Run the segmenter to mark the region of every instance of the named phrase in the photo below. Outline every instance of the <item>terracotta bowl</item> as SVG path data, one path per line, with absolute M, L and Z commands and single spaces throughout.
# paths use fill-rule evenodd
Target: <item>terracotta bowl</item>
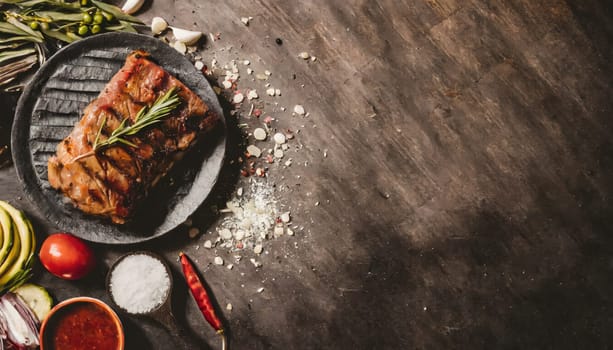
M 117 347 L 109 350 L 123 350 L 125 341 L 123 327 L 119 318 L 112 308 L 102 301 L 98 299 L 89 297 L 76 297 L 61 302 L 54 307 L 43 321 L 40 330 L 40 350 L 54 350 L 53 340 L 57 333 L 66 330 L 69 332 L 78 332 L 78 327 L 74 327 L 68 326 L 69 319 L 73 321 L 79 319 L 77 315 L 85 309 L 92 310 L 96 310 L 102 318 L 107 317 L 111 326 L 106 328 L 106 333 L 102 338 L 108 339 L 110 334 L 117 334 Z M 86 330 L 83 330 L 86 336 L 93 334 L 96 327 L 92 325 L 88 325 Z M 77 336 L 77 337 L 80 341 L 82 337 Z M 88 306 L 94 306 L 94 309 Z M 77 322 L 79 325 L 83 322 Z

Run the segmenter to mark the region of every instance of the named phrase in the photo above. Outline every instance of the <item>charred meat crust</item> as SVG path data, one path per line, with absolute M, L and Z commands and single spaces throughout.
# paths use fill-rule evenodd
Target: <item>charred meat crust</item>
M 97 98 L 87 106 L 82 117 L 70 134 L 57 146 L 56 155 L 48 160 L 48 175 L 51 186 L 70 198 L 77 207 L 86 213 L 109 217 L 114 223 L 122 224 L 129 220 L 140 202 L 183 154 L 194 146 L 200 137 L 215 126 L 219 117 L 209 109 L 201 99 L 182 83 L 163 69 L 148 59 L 149 53 L 142 51 L 135 51 L 128 56 L 125 65 L 109 82 Z M 93 156 L 75 160 L 77 156 L 91 152 L 98 131 L 105 121 L 100 137 L 108 137 L 125 118 L 130 118 L 129 124 L 143 106 L 150 106 L 160 96 L 173 87 L 177 88 L 182 104 L 163 121 L 128 139 L 138 147 L 116 145 L 100 150 Z

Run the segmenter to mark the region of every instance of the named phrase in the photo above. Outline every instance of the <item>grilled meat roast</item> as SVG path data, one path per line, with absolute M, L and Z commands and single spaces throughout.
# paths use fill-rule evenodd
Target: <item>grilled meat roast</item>
M 86 107 L 82 118 L 67 137 L 58 145 L 56 155 L 48 160 L 48 179 L 52 187 L 62 192 L 83 212 L 110 218 L 114 223 L 122 224 L 130 219 L 138 205 L 158 182 L 189 149 L 193 147 L 202 135 L 213 128 L 220 119 L 198 96 L 178 80 L 148 58 L 148 52 L 134 51 L 127 58 L 125 65 L 109 82 L 99 96 Z M 99 130 L 102 126 L 100 141 L 109 136 L 125 118 L 130 118 L 129 125 L 144 106 L 151 106 L 157 99 L 172 88 L 176 88 L 182 104 L 161 122 L 127 138 L 135 147 L 119 143 L 96 151 L 92 156 L 78 157 L 91 152 Z

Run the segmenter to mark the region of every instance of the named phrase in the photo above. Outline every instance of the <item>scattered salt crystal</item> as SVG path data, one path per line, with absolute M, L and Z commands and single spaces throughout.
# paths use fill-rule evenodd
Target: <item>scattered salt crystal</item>
M 290 212 L 286 212 L 284 213 L 283 213 L 280 217 L 283 222 L 286 223 L 290 222 L 291 218 L 290 216 Z
M 266 131 L 262 128 L 256 128 L 253 133 L 254 138 L 261 141 L 265 140 L 267 136 Z
M 247 74 L 251 75 L 253 72 L 254 71 L 250 68 L 247 69 Z
M 230 89 L 232 87 L 232 83 L 230 81 L 226 80 L 225 79 L 222 83 L 223 87 L 226 89 Z
M 281 107 L 281 111 L 285 111 L 287 109 L 285 107 Z
M 284 164 L 286 164 L 284 165 L 288 167 L 292 165 L 292 159 L 287 160 Z
M 201 61 L 196 61 L 194 65 L 197 70 L 202 70 L 204 67 L 204 63 Z
M 239 197 L 242 196 L 243 192 L 243 188 L 242 187 L 237 190 L 237 194 Z
M 293 236 L 294 235 L 294 231 L 290 228 L 287 229 L 287 233 L 289 236 Z
M 275 96 L 275 90 L 274 88 L 270 88 L 266 90 L 266 93 L 270 96 Z
M 305 113 L 304 107 L 301 105 L 295 105 L 294 110 L 295 113 L 299 115 L 304 115 Z
M 264 287 L 261 287 L 257 289 L 257 293 L 262 293 L 264 291 Z
M 243 101 L 244 97 L 242 93 L 237 93 L 233 98 L 233 102 L 236 104 L 241 103 Z
M 194 227 L 192 227 L 188 232 L 189 237 L 191 238 L 195 238 L 200 232 L 200 230 L 198 228 Z
M 212 248 L 212 242 L 210 240 L 206 240 L 203 245 L 204 247 L 209 249 Z
M 264 74 L 267 76 L 271 76 L 272 74 L 269 70 L 265 70 Z
M 281 149 L 278 149 L 274 150 L 274 157 L 277 158 L 283 158 L 284 154 L 284 153 Z
M 245 66 L 250 65 L 250 61 L 248 60 L 244 60 L 243 62 L 243 66 L 244 64 Z
M 151 256 L 144 254 L 133 254 L 125 257 L 112 269 L 110 280 L 110 293 L 115 303 L 125 310 L 131 313 L 140 314 L 148 312 L 154 309 L 163 303 L 167 297 L 170 286 L 170 280 L 166 268 L 161 261 Z
M 275 237 L 278 236 L 280 236 L 284 234 L 284 230 L 283 226 L 276 226 L 274 229 L 274 233 Z
M 266 80 L 268 79 L 267 75 L 263 74 L 256 74 L 256 79 L 261 80 Z
M 310 56 L 308 52 L 301 52 L 299 55 L 300 58 L 305 59 L 305 60 L 309 58 Z
M 311 58 L 312 63 L 313 61 L 314 63 L 317 59 L 317 57 L 313 56 Z
M 256 99 L 258 98 L 258 95 L 256 90 L 250 90 L 247 95 L 247 96 L 249 100 Z
M 239 241 L 243 239 L 245 236 L 245 232 L 242 230 L 236 230 L 236 232 L 234 232 L 234 238 Z
M 224 263 L 223 259 L 221 257 L 217 256 L 214 259 L 214 264 L 217 265 L 223 265 Z
M 262 244 L 257 244 L 254 248 L 254 253 L 257 254 L 261 254 L 263 250 L 263 248 Z
M 228 270 L 232 270 L 234 266 L 234 265 L 230 263 L 231 264 L 229 264 L 226 266 Z
M 220 231 L 220 235 L 224 240 L 228 240 L 232 238 L 232 233 L 229 229 L 225 228 Z
M 249 145 L 247 148 L 247 152 L 252 156 L 257 158 L 260 157 L 261 153 L 261 152 L 260 148 L 254 145 Z
M 229 303 L 226 305 L 226 309 L 229 311 L 232 311 L 233 307 L 231 303 Z M 228 266 L 230 266 L 229 264 Z
M 315 204 L 315 206 L 319 206 L 320 204 L 320 203 L 318 200 Z
M 276 133 L 273 137 L 276 144 L 284 144 L 286 142 L 286 138 L 284 134 L 280 133 Z
M 251 258 L 250 261 L 256 268 L 258 268 L 262 266 L 262 264 L 254 259 L 255 258 Z
M 281 96 L 281 90 L 279 89 L 275 89 L 275 93 L 277 96 Z
M 281 147 L 281 148 L 283 151 L 287 151 L 289 148 L 290 147 L 286 144 L 282 144 Z
M 240 19 L 242 23 L 246 26 L 248 26 L 250 21 L 251 18 L 252 20 L 252 17 L 241 17 L 241 19 Z

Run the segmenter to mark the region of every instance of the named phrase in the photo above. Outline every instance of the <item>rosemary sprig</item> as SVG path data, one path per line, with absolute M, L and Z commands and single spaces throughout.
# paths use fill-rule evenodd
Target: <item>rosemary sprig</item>
M 91 151 L 80 155 L 74 158 L 72 162 L 94 155 L 99 150 L 120 143 L 132 147 L 138 147 L 126 138 L 126 137 L 135 135 L 144 129 L 161 121 L 172 113 L 181 103 L 180 99 L 175 88 L 173 87 L 157 99 L 151 107 L 144 106 L 136 115 L 132 124 L 127 125 L 127 121 L 131 118 L 126 117 L 112 133 L 105 140 L 100 140 L 101 133 L 106 125 L 106 117 L 103 121 L 98 131 Z

